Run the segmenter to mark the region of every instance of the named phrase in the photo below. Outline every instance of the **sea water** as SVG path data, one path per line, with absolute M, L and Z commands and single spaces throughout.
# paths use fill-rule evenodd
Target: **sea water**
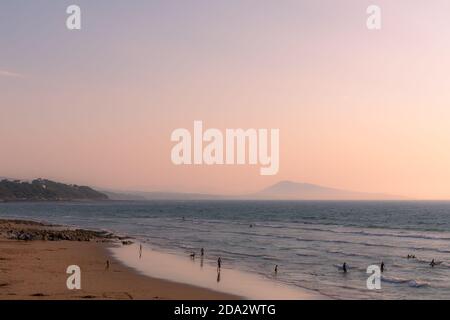
M 390 202 L 302 201 L 297 202 L 267 201 L 108 201 L 110 202 L 4 203 L 0 204 L 0 217 L 30 219 L 89 228 L 103 229 L 135 237 L 137 241 L 157 250 L 174 254 L 187 260 L 193 251 L 199 258 L 201 248 L 205 249 L 204 263 L 215 267 L 217 258 L 221 257 L 224 268 L 248 272 L 285 285 L 309 289 L 331 298 L 348 299 L 450 299 L 450 202 L 394 201 Z M 366 270 L 369 265 L 378 264 L 385 262 L 386 271 L 382 274 L 381 290 L 368 290 L 366 284 L 367 277 Z M 339 268 L 345 261 L 349 267 L 349 272 L 345 274 Z M 429 264 L 432 259 L 441 263 L 433 268 Z M 409 254 L 415 255 L 417 259 L 406 259 Z M 278 274 L 272 272 L 278 264 Z

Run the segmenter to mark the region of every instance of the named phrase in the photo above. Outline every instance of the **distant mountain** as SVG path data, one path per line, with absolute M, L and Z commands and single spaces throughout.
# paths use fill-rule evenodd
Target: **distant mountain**
M 224 196 L 208 194 L 192 193 L 168 192 L 154 192 L 132 191 L 125 192 L 107 191 L 101 191 L 108 196 L 110 200 L 133 201 L 139 201 L 162 200 L 215 200 L 224 199 Z
M 10 180 L 4 179 L 0 181 L 0 201 L 60 201 L 83 200 L 108 200 L 108 196 L 89 187 L 85 186 L 69 185 L 48 180 L 38 179 L 29 182 L 17 180 Z
M 107 190 L 97 191 L 90 187 L 65 184 L 43 179 L 29 180 L 16 180 L 5 178 L 0 178 L 0 201 L 61 201 L 84 200 L 122 200 L 135 201 L 158 200 L 406 200 L 402 197 L 378 193 L 367 193 L 344 190 L 322 186 L 306 183 L 300 183 L 289 181 L 282 181 L 253 194 L 228 196 L 212 194 L 174 192 L 154 192 L 132 191 L 121 191 Z
M 131 191 L 124 192 L 108 191 L 102 191 L 112 200 L 401 200 L 405 200 L 401 197 L 384 194 L 356 192 L 332 188 L 306 183 L 298 183 L 290 181 L 282 181 L 273 185 L 258 192 L 252 194 L 228 196 L 222 195 L 194 193 L 166 192 L 153 192 Z
M 332 188 L 306 183 L 298 183 L 290 181 L 282 181 L 254 194 L 245 197 L 250 199 L 273 200 L 394 200 L 401 199 L 401 197 L 384 194 L 356 192 Z
M 124 201 L 143 201 L 147 200 L 146 198 L 138 195 L 131 192 L 123 192 L 109 191 L 101 190 L 101 192 L 107 195 L 109 199 L 109 200 Z
M 219 195 L 210 194 L 192 193 L 188 193 L 166 192 L 140 192 L 137 194 L 144 197 L 148 200 L 215 200 L 226 199 L 227 197 Z

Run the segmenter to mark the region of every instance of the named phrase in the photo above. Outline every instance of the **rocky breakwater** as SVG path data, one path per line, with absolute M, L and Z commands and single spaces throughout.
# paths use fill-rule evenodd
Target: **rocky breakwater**
M 0 237 L 6 239 L 28 241 L 38 240 L 47 241 L 60 241 L 64 240 L 69 241 L 104 241 L 123 240 L 127 238 L 117 236 L 111 233 L 104 231 L 96 231 L 80 229 L 75 229 L 33 221 L 15 220 L 0 220 Z

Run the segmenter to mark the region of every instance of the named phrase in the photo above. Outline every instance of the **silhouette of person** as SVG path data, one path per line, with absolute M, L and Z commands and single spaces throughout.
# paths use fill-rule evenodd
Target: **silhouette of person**
M 278 271 L 278 265 L 276 265 L 274 271 L 276 275 Z
M 204 255 L 204 248 L 201 248 L 201 257 L 205 256 Z
M 220 273 L 221 267 L 221 257 L 219 257 L 217 261 L 217 268 L 219 273 Z
M 431 263 L 430 264 L 431 267 L 434 267 L 436 265 L 435 260 L 436 259 L 432 259 Z
M 142 244 L 140 244 L 139 249 L 139 257 L 141 260 L 142 254 Z
M 106 264 L 105 270 L 109 270 L 110 264 L 109 259 L 108 261 L 107 259 Z
M 384 272 L 384 269 L 385 265 L 383 261 L 381 262 L 380 271 L 383 272 Z
M 342 267 L 344 273 L 347 273 L 347 266 L 345 261 Z

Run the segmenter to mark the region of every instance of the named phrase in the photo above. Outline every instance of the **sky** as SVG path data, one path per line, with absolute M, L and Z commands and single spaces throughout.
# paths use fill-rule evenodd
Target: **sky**
M 256 191 L 281 180 L 289 180 L 365 192 L 380 192 L 422 199 L 450 199 L 450 1 L 400 0 L 395 1 L 333 0 L 190 0 L 138 1 L 98 0 L 94 1 L 2 0 L 0 6 L 0 176 L 27 179 L 41 177 L 67 182 L 121 190 L 173 191 L 236 194 Z M 202 120 L 205 128 L 276 128 L 280 130 L 280 168 L 275 176 L 260 176 L 259 165 L 175 166 L 171 160 L 171 132 L 179 127 L 193 130 L 194 120 Z M 66 28 L 66 7 L 75 3 L 81 7 L 82 30 L 70 31 Z M 382 14 L 382 30 L 368 30 L 366 8 L 372 4 L 380 6 Z

